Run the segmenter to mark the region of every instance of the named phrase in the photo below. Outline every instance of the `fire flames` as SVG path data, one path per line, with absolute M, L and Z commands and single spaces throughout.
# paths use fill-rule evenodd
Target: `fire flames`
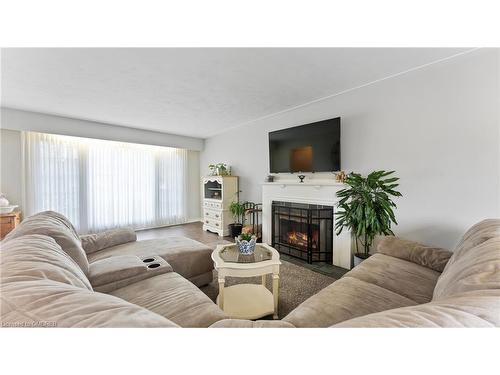
M 287 233 L 287 242 L 290 244 L 295 246 L 307 248 L 308 244 L 308 234 L 306 233 L 301 232 L 297 231 L 292 231 Z M 312 247 L 315 248 L 317 243 L 318 232 L 314 230 L 312 237 Z

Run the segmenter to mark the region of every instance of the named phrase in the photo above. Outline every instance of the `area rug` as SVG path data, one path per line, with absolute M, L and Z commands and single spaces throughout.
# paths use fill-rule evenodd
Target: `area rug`
M 291 311 L 308 298 L 335 281 L 332 277 L 318 273 L 283 260 L 280 269 L 279 312 L 279 319 L 283 318 Z M 200 289 L 215 302 L 218 292 L 217 275 L 217 271 L 214 270 L 214 281 L 208 285 L 201 288 Z M 261 277 L 243 278 L 226 277 L 225 287 L 241 283 L 251 283 L 260 284 L 261 280 Z M 271 291 L 271 276 L 268 274 L 266 284 Z

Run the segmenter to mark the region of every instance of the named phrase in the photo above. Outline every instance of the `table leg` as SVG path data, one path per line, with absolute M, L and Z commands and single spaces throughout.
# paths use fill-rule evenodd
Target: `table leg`
M 266 275 L 264 275 L 266 274 L 262 275 L 262 284 L 265 288 L 266 284 Z
M 223 311 L 224 307 L 224 292 L 225 278 L 218 278 L 219 290 L 218 303 L 218 305 Z
M 274 310 L 273 319 L 278 319 L 278 308 L 279 288 L 279 275 L 277 274 L 273 274 L 273 290 L 274 306 Z

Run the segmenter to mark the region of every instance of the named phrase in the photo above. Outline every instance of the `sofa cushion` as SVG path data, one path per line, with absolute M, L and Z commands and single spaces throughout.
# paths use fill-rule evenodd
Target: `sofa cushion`
M 408 261 L 434 270 L 440 272 L 442 272 L 453 253 L 445 249 L 425 245 L 412 241 L 392 236 L 386 236 L 381 239 L 377 247 L 377 253 L 387 255 Z
M 374 284 L 410 299 L 418 303 L 425 303 L 431 301 L 434 288 L 440 273 L 429 268 L 418 265 L 414 263 L 390 256 L 379 254 L 375 254 L 363 262 L 345 275 L 362 280 L 368 283 Z
M 2 282 L 26 281 L 47 279 L 71 285 L 89 290 L 92 290 L 91 284 L 81 269 L 69 255 L 63 251 L 53 238 L 42 235 L 25 235 L 6 242 L 2 242 L 0 262 L 1 262 L 1 274 Z
M 188 279 L 204 274 L 213 270 L 213 262 L 211 258 L 212 250 L 204 244 L 188 238 L 182 237 L 166 237 L 166 238 L 146 240 L 131 242 L 112 247 L 88 255 L 90 262 L 117 255 L 128 255 L 146 256 L 156 254 L 162 257 L 172 266 L 173 270 Z
M 182 327 L 208 327 L 217 321 L 227 318 L 223 311 L 216 305 L 202 292 L 190 282 L 174 272 L 164 274 L 146 279 L 109 293 L 113 295 L 150 310 L 168 319 Z
M 283 320 L 297 327 L 328 327 L 334 324 L 356 317 L 393 308 L 415 305 L 416 302 L 406 297 L 371 283 L 352 277 L 346 276 L 336 281 L 302 303 L 285 317 Z
M 95 291 L 107 293 L 134 283 L 147 278 L 173 271 L 171 266 L 162 258 L 158 256 L 150 256 L 143 258 L 134 255 L 124 255 L 122 256 L 115 256 L 103 259 L 90 263 L 89 268 L 89 279 Z M 157 267 L 148 267 L 148 265 L 157 265 Z M 143 259 L 149 260 L 146 264 Z
M 125 243 L 137 241 L 137 237 L 135 231 L 131 228 L 117 228 L 94 234 L 89 234 L 80 236 L 83 248 L 87 254 L 90 254 L 103 249 Z
M 453 253 L 454 253 L 448 264 L 452 264 L 466 252 L 474 247 L 483 243 L 487 241 L 492 238 L 500 237 L 500 219 L 486 219 L 474 225 L 464 234 L 455 248 Z
M 345 321 L 332 327 L 361 327 L 365 328 L 378 327 L 465 327 L 500 327 L 500 290 L 496 290 L 491 290 L 467 292 L 462 294 L 429 303 L 414 306 L 395 309 L 368 315 Z
M 7 242 L 13 239 L 30 234 L 39 234 L 48 236 L 53 238 L 57 243 L 79 266 L 86 275 L 88 274 L 88 261 L 85 252 L 82 247 L 80 239 L 73 226 L 69 220 L 61 214 L 51 211 L 45 211 L 29 217 L 23 220 L 24 221 L 5 237 L 4 242 Z
M 465 292 L 470 291 L 493 289 L 500 290 L 500 236 L 488 240 L 466 251 L 462 250 L 459 256 L 455 256 L 451 259 L 452 263 L 448 268 L 448 265 L 436 284 L 433 300 L 437 300 Z
M 177 327 L 177 325 L 165 318 L 145 309 L 122 300 L 113 296 L 92 291 L 63 283 L 46 279 L 42 280 L 3 282 L 0 287 L 1 309 L 0 315 L 3 327 L 154 327 Z

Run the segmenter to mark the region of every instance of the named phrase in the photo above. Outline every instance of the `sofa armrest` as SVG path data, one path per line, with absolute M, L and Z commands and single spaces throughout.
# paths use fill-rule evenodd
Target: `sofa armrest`
M 89 273 L 88 278 L 94 290 L 103 293 L 107 293 L 145 279 L 165 273 L 173 271 L 169 263 L 162 258 L 156 255 L 140 257 L 133 255 L 125 255 L 121 256 L 114 256 L 106 258 L 90 263 L 89 268 Z
M 281 320 L 262 320 L 254 321 L 242 319 L 224 319 L 213 324 L 208 328 L 295 328 L 292 324 Z
M 442 272 L 449 259 L 453 253 L 445 249 L 428 246 L 415 242 L 388 235 L 387 237 L 382 238 L 377 247 L 377 252 L 383 254 L 405 260 L 434 270 L 438 272 Z
M 133 242 L 137 240 L 136 232 L 131 228 L 116 228 L 118 229 L 109 230 L 104 232 L 92 234 L 84 235 L 80 236 L 82 246 L 86 253 L 90 254 L 106 248 L 130 242 Z

